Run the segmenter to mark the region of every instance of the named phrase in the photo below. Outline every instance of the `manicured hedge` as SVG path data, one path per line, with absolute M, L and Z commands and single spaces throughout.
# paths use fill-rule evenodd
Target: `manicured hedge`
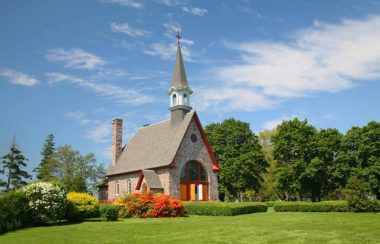
M 119 207 L 109 204 L 100 204 L 99 209 L 100 215 L 100 219 L 101 217 L 102 221 L 114 221 L 118 220 L 118 217 Z
M 274 210 L 278 212 L 345 212 L 349 211 L 348 205 L 346 201 L 324 201 L 322 202 L 276 202 L 274 205 Z
M 185 202 L 185 208 L 189 215 L 198 215 L 221 216 L 232 216 L 237 215 L 248 214 L 258 212 L 267 212 L 267 205 L 264 203 L 249 202 L 244 203 L 220 202 Z
M 26 196 L 20 191 L 11 191 L 13 192 L 4 193 L 0 195 L 0 234 L 11 230 L 15 230 L 24 227 L 32 225 L 31 211 L 28 205 L 28 200 Z

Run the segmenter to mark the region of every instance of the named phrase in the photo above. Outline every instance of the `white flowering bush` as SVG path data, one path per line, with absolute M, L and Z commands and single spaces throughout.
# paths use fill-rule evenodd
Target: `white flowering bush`
M 22 189 L 24 192 L 28 200 L 28 204 L 32 212 L 33 217 L 36 223 L 43 224 L 50 222 L 54 222 L 61 219 L 65 218 L 66 207 L 67 203 L 65 191 L 62 187 L 45 182 L 37 182 L 28 185 Z

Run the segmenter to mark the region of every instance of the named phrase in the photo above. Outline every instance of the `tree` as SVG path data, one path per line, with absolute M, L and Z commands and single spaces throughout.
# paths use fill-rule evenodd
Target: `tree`
M 29 161 L 22 154 L 20 150 L 17 147 L 15 139 L 14 139 L 10 148 L 10 152 L 1 157 L 2 168 L 1 172 L 6 175 L 6 182 L 3 181 L 1 184 L 7 191 L 12 189 L 16 189 L 22 186 L 27 184 L 26 180 L 32 177 L 25 171 L 20 168 L 22 167 L 26 167 L 26 161 Z
M 33 170 L 37 173 L 37 179 L 44 181 L 50 181 L 54 179 L 53 173 L 55 165 L 54 166 L 55 162 L 53 158 L 53 157 L 55 150 L 54 134 L 49 134 L 46 139 L 41 152 L 42 158 L 40 163 L 38 167 Z
M 100 174 L 104 173 L 104 167 L 101 165 L 97 165 L 95 157 L 93 153 L 82 156 L 79 151 L 75 150 L 69 145 L 65 145 L 58 148 L 53 155 L 54 163 L 55 167 L 53 173 L 58 182 L 63 185 L 63 186 L 67 192 L 73 191 L 80 192 L 88 192 L 93 191 L 97 184 L 100 178 Z
M 297 199 L 302 200 L 305 194 L 306 193 L 310 193 L 313 200 L 316 198 L 317 191 L 314 187 L 313 180 L 307 172 L 310 172 L 314 169 L 307 167 L 310 166 L 314 167 L 319 161 L 314 160 L 312 165 L 311 163 L 313 158 L 317 157 L 316 140 L 317 130 L 312 126 L 307 124 L 307 120 L 301 121 L 296 118 L 291 120 L 282 122 L 277 129 L 277 134 L 273 138 L 273 150 L 274 158 L 277 162 L 276 173 L 276 187 L 282 194 L 282 199 L 291 200 Z
M 241 193 L 247 190 L 253 190 L 258 191 L 262 182 L 262 173 L 265 172 L 267 165 L 268 165 L 265 159 L 256 135 L 251 130 L 249 124 L 241 121 L 231 118 L 219 123 L 212 123 L 206 126 L 205 130 L 212 148 L 219 163 L 222 169 L 219 175 L 219 185 L 220 197 L 223 201 L 226 195 L 228 199 L 233 199 L 241 196 Z
M 361 128 L 359 127 L 352 127 L 346 134 L 342 143 L 342 153 L 337 160 L 338 164 L 338 175 L 340 180 L 344 185 L 350 176 L 357 176 L 362 180 L 369 183 L 372 190 L 372 193 L 376 195 L 377 199 L 380 199 L 380 123 L 373 121 Z
M 271 130 L 267 130 L 260 132 L 259 137 L 259 141 L 263 151 L 266 161 L 268 162 L 268 166 L 266 172 L 262 174 L 263 182 L 259 191 L 259 195 L 262 200 L 274 200 L 278 199 L 277 192 L 275 188 L 275 174 L 276 162 L 273 157 L 273 145 L 272 138 L 277 132 L 275 128 Z

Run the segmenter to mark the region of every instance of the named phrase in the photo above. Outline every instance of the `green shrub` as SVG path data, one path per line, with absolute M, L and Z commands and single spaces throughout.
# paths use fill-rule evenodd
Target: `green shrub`
M 268 207 L 272 207 L 277 203 L 281 201 L 279 201 L 266 201 L 265 203 Z
M 276 202 L 274 205 L 274 210 L 278 212 L 345 212 L 349 211 L 347 202 L 343 201 L 324 201 L 322 202 Z
M 99 217 L 99 206 L 96 198 L 86 193 L 83 193 L 71 192 L 67 194 L 68 206 L 67 215 L 67 219 L 71 221 L 80 221 L 87 218 Z
M 24 193 L 20 191 L 10 191 L 12 192 L 3 193 L 0 197 L 0 234 L 10 230 L 14 230 L 31 225 L 32 224 L 31 213 L 30 209 L 28 205 L 28 201 Z
M 193 215 L 198 215 L 221 216 L 232 216 L 237 215 L 248 214 L 258 212 L 267 212 L 267 205 L 264 203 L 248 202 L 244 203 L 222 202 L 185 202 L 185 208 L 188 212 L 188 214 Z
M 21 190 L 26 195 L 27 201 L 32 213 L 30 218 L 33 218 L 34 224 L 44 224 L 58 221 L 64 219 L 67 205 L 65 192 L 62 187 L 45 182 L 38 182 L 27 185 Z
M 348 203 L 349 209 L 354 212 L 372 212 L 377 210 L 376 201 L 374 200 L 374 196 L 371 197 L 371 188 L 369 184 L 355 176 L 350 178 L 349 177 L 346 188 L 344 191 L 345 194 L 345 198 Z
M 100 208 L 100 216 L 103 222 L 104 221 L 116 221 L 118 218 L 119 207 L 109 204 L 101 204 L 99 210 Z

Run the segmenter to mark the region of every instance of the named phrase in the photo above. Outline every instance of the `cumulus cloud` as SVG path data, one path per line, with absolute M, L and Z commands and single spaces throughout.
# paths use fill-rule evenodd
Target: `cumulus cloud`
M 0 68 L 0 77 L 1 77 L 8 82 L 12 84 L 18 85 L 29 86 L 33 86 L 39 83 L 39 81 L 31 76 L 22 72 L 21 72 L 6 68 Z
M 115 23 L 111 23 L 111 30 L 114 32 L 118 32 L 126 34 L 134 37 L 136 36 L 140 36 L 145 37 L 149 35 L 151 33 L 145 30 L 133 28 L 127 23 L 123 23 L 119 24 Z
M 140 2 L 135 0 L 102 0 L 103 3 L 113 3 L 118 4 L 122 6 L 136 8 L 142 8 L 143 6 L 144 5 Z
M 132 105 L 140 104 L 144 104 L 153 102 L 153 97 L 140 93 L 135 90 L 131 89 L 127 89 L 116 85 L 96 82 L 80 78 L 75 76 L 54 72 L 52 73 L 46 73 L 45 75 L 47 76 L 49 84 L 55 84 L 59 82 L 68 82 L 75 85 L 82 87 L 95 93 L 106 98 L 112 99 L 120 103 L 127 104 L 134 104 Z
M 362 20 L 344 20 L 337 24 L 329 24 L 316 21 L 311 28 L 299 30 L 292 36 L 292 40 L 288 43 L 278 42 L 258 42 L 226 43 L 227 47 L 238 51 L 241 58 L 241 63 L 222 67 L 215 69 L 215 79 L 222 81 L 217 84 L 221 92 L 225 89 L 234 91 L 237 87 L 262 98 L 262 101 L 272 101 L 263 103 L 264 106 L 296 97 L 309 95 L 318 92 L 337 92 L 354 87 L 358 80 L 375 80 L 380 78 L 380 27 L 380 16 L 373 16 Z M 251 103 L 240 103 L 241 107 L 234 105 L 240 97 L 226 96 L 220 100 L 228 104 L 231 109 L 239 109 L 248 110 L 252 108 Z M 206 98 L 205 105 L 212 107 L 214 98 Z M 203 109 L 208 108 L 203 105 Z
M 96 55 L 79 48 L 69 49 L 68 50 L 61 48 L 57 48 L 55 49 L 51 49 L 47 51 L 45 58 L 50 61 L 55 62 L 63 63 L 65 67 L 69 68 L 78 69 L 83 69 L 90 70 L 99 69 L 103 67 L 107 62 L 101 58 Z

